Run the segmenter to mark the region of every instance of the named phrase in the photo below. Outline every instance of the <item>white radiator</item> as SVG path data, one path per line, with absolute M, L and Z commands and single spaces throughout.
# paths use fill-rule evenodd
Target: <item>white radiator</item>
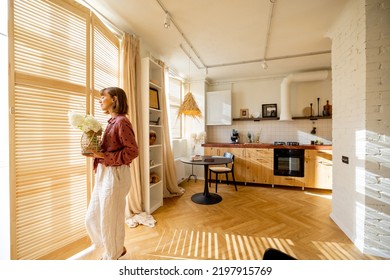
M 179 160 L 181 159 L 176 159 L 174 160 L 175 164 L 176 172 L 177 182 L 178 184 L 185 180 L 185 172 L 184 163 Z
M 181 156 L 182 157 L 186 157 L 187 151 L 187 140 L 185 139 L 173 139 L 172 142 L 173 151 L 175 160 L 174 159 L 176 171 L 177 182 L 180 183 L 185 179 L 185 164 L 180 161 Z

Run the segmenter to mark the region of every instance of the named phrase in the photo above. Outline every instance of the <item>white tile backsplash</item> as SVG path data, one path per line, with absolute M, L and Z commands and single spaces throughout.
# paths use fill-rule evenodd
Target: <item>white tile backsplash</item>
M 212 143 L 229 143 L 232 129 L 238 129 L 240 136 L 240 143 L 248 143 L 247 133 L 249 132 L 255 135 L 260 133 L 260 143 L 272 143 L 275 141 L 295 141 L 304 144 L 310 144 L 310 142 L 318 140 L 323 142 L 325 144 L 332 144 L 332 119 L 324 119 L 312 120 L 302 119 L 304 120 L 282 121 L 275 120 L 251 121 L 233 121 L 233 125 L 227 126 L 207 126 L 207 142 Z M 316 134 L 310 134 L 314 127 L 316 127 Z

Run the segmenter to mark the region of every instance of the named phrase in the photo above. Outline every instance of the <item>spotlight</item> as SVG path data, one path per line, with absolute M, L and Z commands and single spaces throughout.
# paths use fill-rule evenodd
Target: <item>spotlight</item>
M 262 62 L 262 67 L 265 71 L 268 67 L 268 65 L 265 60 Z
M 164 24 L 164 26 L 166 29 L 170 28 L 171 22 L 170 16 L 169 16 L 168 12 L 166 12 L 166 16 Z

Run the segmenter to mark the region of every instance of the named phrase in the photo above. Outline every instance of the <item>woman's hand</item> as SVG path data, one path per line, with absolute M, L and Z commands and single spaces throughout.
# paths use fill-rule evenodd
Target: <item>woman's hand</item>
M 81 154 L 87 157 L 98 158 L 104 158 L 104 153 L 99 152 L 92 150 L 87 150 L 86 152 L 88 153 L 84 154 Z
M 94 156 L 92 152 L 84 152 L 86 153 L 80 153 L 84 156 L 87 157 L 94 158 Z
M 91 151 L 93 155 L 91 155 L 95 158 L 104 158 L 104 153 L 91 150 L 90 153 Z

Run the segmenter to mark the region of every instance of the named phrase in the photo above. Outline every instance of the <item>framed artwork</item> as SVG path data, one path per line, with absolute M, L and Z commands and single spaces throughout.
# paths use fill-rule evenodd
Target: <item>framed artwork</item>
M 277 104 L 263 104 L 262 107 L 262 117 L 265 118 L 273 118 L 277 117 Z
M 240 118 L 249 118 L 249 109 L 240 109 Z
M 155 109 L 160 109 L 159 98 L 158 91 L 156 89 L 150 88 L 149 93 L 149 107 Z

